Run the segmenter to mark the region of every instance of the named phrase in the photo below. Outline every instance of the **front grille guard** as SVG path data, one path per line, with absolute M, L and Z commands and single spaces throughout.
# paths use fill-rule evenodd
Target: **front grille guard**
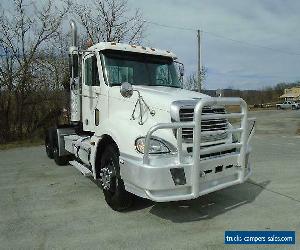
M 216 152 L 233 149 L 239 149 L 238 164 L 241 167 L 245 167 L 246 147 L 247 147 L 248 115 L 247 104 L 242 98 L 224 98 L 218 97 L 216 98 L 202 98 L 197 104 L 194 109 L 194 120 L 190 122 L 183 122 L 161 123 L 154 126 L 149 130 L 146 136 L 143 160 L 143 164 L 150 165 L 150 157 L 149 152 L 150 140 L 154 132 L 161 129 L 177 129 L 177 149 L 178 165 L 183 164 L 183 150 L 182 146 L 183 142 L 182 135 L 182 128 L 193 128 L 193 161 L 191 170 L 192 196 L 195 197 L 199 194 L 200 184 L 200 177 L 203 172 L 201 165 L 200 156 Z M 226 130 L 229 133 L 234 133 L 239 132 L 241 135 L 239 142 L 223 144 L 200 149 L 201 139 L 201 135 L 214 135 L 224 131 L 225 130 L 210 131 L 201 131 L 201 120 L 215 119 L 214 118 L 218 119 L 223 118 L 240 118 L 241 122 L 241 127 Z M 203 106 L 214 106 L 217 105 L 229 106 L 228 105 L 240 106 L 240 112 L 236 113 L 214 114 L 202 114 Z M 244 171 L 239 171 L 239 180 L 244 180 Z

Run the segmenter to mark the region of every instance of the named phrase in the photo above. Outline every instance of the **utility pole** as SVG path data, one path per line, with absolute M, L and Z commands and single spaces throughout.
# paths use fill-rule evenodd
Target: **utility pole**
M 201 33 L 199 29 L 197 30 L 198 46 L 198 75 L 197 73 L 198 79 L 197 78 L 198 82 L 198 91 L 200 92 L 202 88 L 201 83 L 202 85 L 202 53 L 201 49 L 202 51 L 201 37 Z

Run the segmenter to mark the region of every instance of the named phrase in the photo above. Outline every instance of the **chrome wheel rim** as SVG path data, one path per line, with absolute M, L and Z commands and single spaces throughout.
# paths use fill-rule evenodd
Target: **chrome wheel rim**
M 116 178 L 117 180 L 115 173 L 113 160 L 112 159 L 108 159 L 106 162 L 105 166 L 100 170 L 100 179 L 101 185 L 104 190 L 114 192 L 116 187 Z

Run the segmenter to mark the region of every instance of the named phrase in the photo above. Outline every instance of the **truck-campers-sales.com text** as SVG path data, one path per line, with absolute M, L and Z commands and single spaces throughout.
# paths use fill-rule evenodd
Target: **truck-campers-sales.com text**
M 263 242 L 267 243 L 274 242 L 291 242 L 293 241 L 293 237 L 285 237 L 271 236 L 265 237 L 263 236 L 259 237 L 255 237 L 249 236 L 241 237 L 237 235 L 237 236 L 234 237 L 228 236 L 225 237 L 226 243 L 246 242 L 254 242 L 252 243 Z

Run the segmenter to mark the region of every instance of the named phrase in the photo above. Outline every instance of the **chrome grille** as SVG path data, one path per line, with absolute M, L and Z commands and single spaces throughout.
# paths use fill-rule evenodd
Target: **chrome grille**
M 211 136 L 203 136 L 200 141 L 207 142 L 221 140 L 226 139 L 227 135 L 226 129 L 228 128 L 228 124 L 227 119 L 216 119 L 202 120 L 201 125 L 201 131 L 209 131 L 224 130 L 224 132 Z M 180 108 L 179 111 L 179 118 L 181 122 L 193 121 L 194 115 L 194 108 Z M 222 114 L 226 113 L 224 108 L 220 108 L 204 107 L 202 111 L 202 114 Z M 182 128 L 182 134 L 183 140 L 187 142 L 191 142 L 193 139 L 193 129 L 191 128 Z

